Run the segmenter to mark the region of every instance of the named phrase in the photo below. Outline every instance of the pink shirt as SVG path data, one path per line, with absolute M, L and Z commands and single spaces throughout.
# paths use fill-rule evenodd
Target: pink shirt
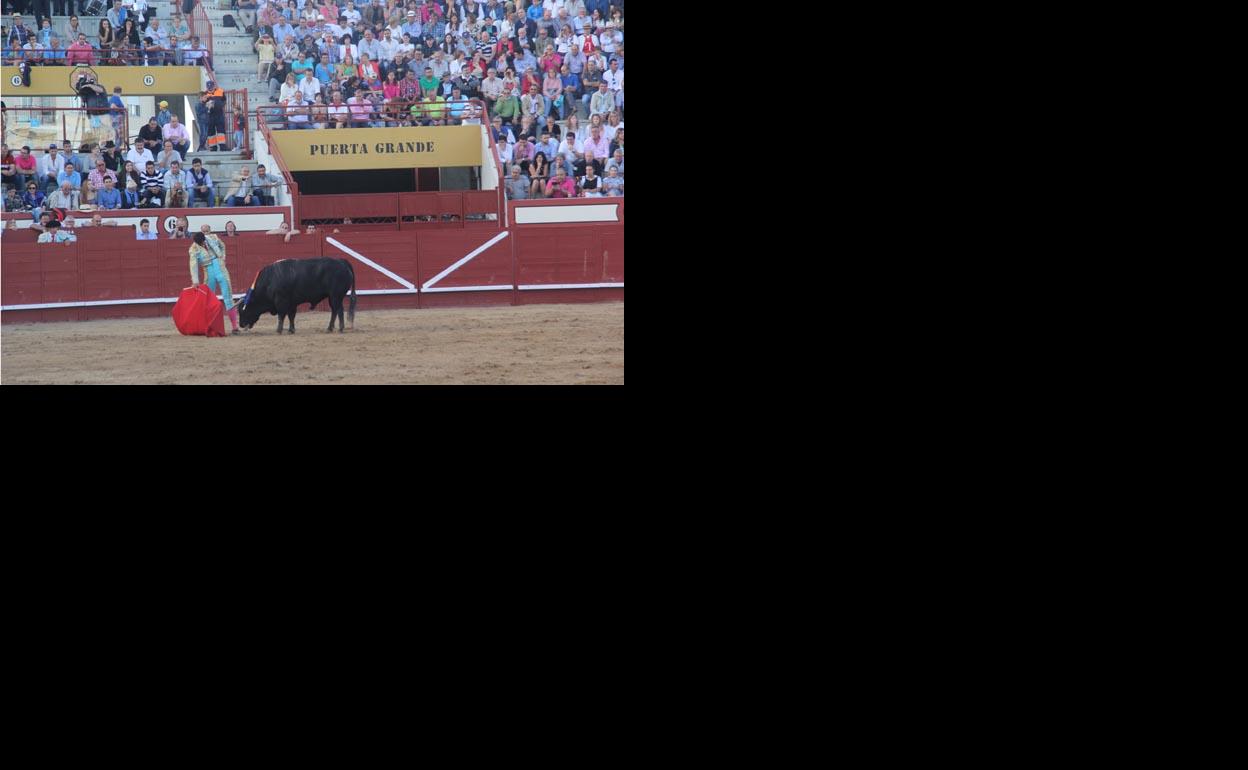
M 67 48 L 66 63 L 71 65 L 81 63 L 90 65 L 94 64 L 94 52 L 89 43 L 81 43 L 75 42 Z
M 177 143 L 190 141 L 190 137 L 187 131 L 185 124 L 179 123 L 176 130 L 170 122 L 164 126 L 162 130 L 162 138 L 173 141 Z
M 570 197 L 576 197 L 576 185 L 574 181 L 571 177 L 565 177 L 562 184 L 557 183 L 557 178 L 553 178 L 547 182 L 546 189 L 548 197 L 557 198 Z
M 597 143 L 593 140 L 592 136 L 584 141 L 583 148 L 593 150 L 595 159 L 604 159 L 608 157 L 610 143 L 606 138 L 605 134 L 601 134 Z

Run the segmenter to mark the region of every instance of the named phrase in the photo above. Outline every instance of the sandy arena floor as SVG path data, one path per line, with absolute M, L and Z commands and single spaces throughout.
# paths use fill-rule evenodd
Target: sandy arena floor
M 0 328 L 0 384 L 624 384 L 624 303 L 607 303 L 408 310 L 357 310 L 355 329 L 326 335 L 328 312 L 299 312 L 296 335 L 276 334 L 277 316 L 264 316 L 249 333 L 224 338 L 182 337 L 168 318 L 6 325 Z

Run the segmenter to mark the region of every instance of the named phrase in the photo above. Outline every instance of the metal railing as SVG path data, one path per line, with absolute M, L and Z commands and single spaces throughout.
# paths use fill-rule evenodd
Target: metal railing
M 188 27 L 192 36 L 198 36 L 202 44 L 205 44 L 210 53 L 215 50 L 213 42 L 213 27 L 203 7 L 202 2 L 197 1 L 191 13 L 187 18 Z
M 268 149 L 285 184 L 290 199 L 293 221 L 299 222 L 298 218 L 300 198 L 298 185 L 288 169 L 279 149 L 273 140 L 270 127 L 266 123 L 263 107 L 256 110 L 257 128 L 265 138 Z
M 256 113 L 265 113 L 270 130 L 314 128 L 359 128 L 377 124 L 371 127 L 394 127 L 424 125 L 426 121 L 448 125 L 459 125 L 465 120 L 475 119 L 483 123 L 484 105 L 479 99 L 469 99 L 461 102 L 387 101 L 381 99 L 363 104 L 345 101 L 337 105 L 332 103 L 292 105 L 282 104 L 260 106 Z M 328 112 L 331 107 L 336 110 L 347 109 L 345 117 L 338 113 L 332 116 Z M 296 119 L 302 116 L 307 117 L 307 121 Z
M 178 48 L 184 62 L 180 65 L 174 63 L 178 54 L 170 49 L 149 49 L 125 47 L 101 49 L 94 47 L 89 50 L 64 48 L 44 49 L 36 56 L 27 51 L 6 51 L 2 62 L 6 65 L 14 65 L 25 60 L 32 66 L 63 66 L 72 67 L 82 63 L 90 66 L 207 66 L 212 49 L 203 47 L 201 39 L 201 47 L 189 49 Z M 188 51 L 202 53 L 200 58 L 187 63 L 184 58 Z

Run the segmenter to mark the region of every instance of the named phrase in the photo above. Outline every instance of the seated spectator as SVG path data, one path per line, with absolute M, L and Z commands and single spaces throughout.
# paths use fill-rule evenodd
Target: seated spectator
M 58 186 L 59 181 L 58 176 L 63 170 L 64 161 L 59 154 L 59 147 L 55 144 L 51 144 L 39 160 L 38 167 L 38 175 L 43 189 L 51 190 Z
M 215 207 L 214 187 L 212 178 L 208 171 L 203 168 L 201 160 L 197 158 L 192 161 L 191 171 L 192 183 L 190 195 L 190 202 L 193 207 L 197 201 L 205 201 L 208 207 Z
M 139 207 L 140 203 L 140 199 L 138 193 L 138 185 L 134 180 L 126 178 L 124 188 L 119 190 L 121 198 L 121 209 L 135 209 Z
M 596 159 L 603 161 L 610 156 L 609 143 L 604 136 L 600 127 L 596 126 L 592 126 L 590 130 L 590 138 L 585 141 L 583 145 L 586 151 L 592 151 Z
M 141 199 L 140 208 L 158 208 L 163 207 L 165 199 L 164 172 L 156 168 L 154 160 L 147 160 L 144 166 L 145 170 L 141 175 Z
M 139 224 L 139 228 L 136 233 L 136 240 L 157 240 L 157 233 L 150 229 L 150 220 L 143 218 Z
M 26 190 L 21 197 L 22 207 L 31 211 L 33 219 L 38 220 L 45 207 L 45 194 L 43 192 L 33 180 L 27 183 Z
M 166 58 L 166 50 L 160 43 L 160 42 L 151 36 L 145 36 L 142 41 L 142 56 L 141 63 L 147 66 L 164 66 Z
M 229 207 L 238 206 L 260 206 L 259 197 L 253 194 L 251 174 L 250 169 L 244 165 L 232 178 L 232 186 L 224 204 Z
M 292 96 L 298 92 L 299 88 L 297 83 L 295 73 L 289 72 L 286 76 L 284 84 L 280 88 L 279 101 L 283 104 L 288 104 Z
M 527 173 L 530 163 L 533 158 L 534 151 L 532 147 L 524 136 L 519 136 L 512 149 L 512 160 L 513 164 L 518 165 Z
M 121 209 L 121 194 L 116 188 L 114 177 L 109 176 L 104 178 L 104 184 L 97 194 L 96 199 L 96 204 L 99 208 L 107 210 Z
M 88 180 L 98 189 L 102 189 L 104 185 L 104 179 L 110 177 L 117 183 L 117 174 L 107 168 L 102 157 L 95 160 L 95 168 L 88 173 Z
M 615 107 L 615 98 L 609 90 L 606 82 L 601 80 L 598 83 L 598 91 L 591 96 L 589 106 L 590 115 L 600 115 L 605 119 Z
M 279 183 L 275 178 L 268 176 L 264 165 L 257 166 L 257 172 L 252 181 L 252 186 L 254 193 L 260 200 L 260 205 L 269 206 L 275 205 L 276 197 L 276 190 Z
M 458 125 L 462 120 L 469 105 L 469 100 L 463 96 L 459 87 L 456 86 L 452 88 L 451 98 L 447 99 L 448 125 Z
M 98 190 L 88 179 L 82 183 L 80 190 L 80 207 L 84 209 L 96 208 Z
M 173 142 L 165 140 L 165 146 L 156 157 L 156 167 L 168 172 L 168 168 L 173 161 L 182 162 L 182 154 L 173 148 Z
M 66 53 L 65 63 L 71 66 L 75 66 L 81 63 L 93 67 L 96 63 L 95 50 L 87 40 L 85 33 L 79 33 L 76 39 L 69 47 Z
M 175 194 L 181 193 L 181 198 L 185 201 L 188 197 L 187 192 L 192 186 L 192 178 L 190 173 L 179 160 L 171 161 L 170 168 L 164 174 L 164 185 L 167 200 L 172 201 Z M 171 208 L 175 206 L 169 204 Z
M 66 63 L 67 53 L 58 36 L 52 35 L 44 53 L 44 65 L 62 65 Z
M 27 179 L 33 179 L 38 180 L 37 164 L 37 160 L 31 152 L 31 148 L 27 145 L 23 145 L 19 154 L 13 156 L 13 162 L 15 169 L 15 175 L 16 183 L 20 186 L 26 186 Z
M 609 177 L 611 169 L 616 169 L 621 180 L 624 175 L 624 152 L 620 149 L 616 149 L 612 157 L 607 163 L 607 171 Z
M 578 178 L 587 175 L 587 169 L 591 167 L 594 169 L 595 175 L 598 175 L 601 168 L 601 162 L 595 158 L 592 150 L 587 149 L 582 158 L 574 164 L 574 175 Z
M 162 127 L 162 139 L 172 142 L 173 147 L 184 160 L 190 148 L 191 140 L 190 133 L 185 124 L 182 124 L 176 114 L 170 114 L 169 122 Z
M 56 180 L 58 184 L 69 183 L 73 189 L 80 190 L 82 183 L 82 175 L 76 170 L 71 162 L 66 162 Z
M 286 128 L 291 129 L 306 129 L 310 127 L 309 120 L 308 106 L 301 93 L 297 91 L 284 103 Z
M 357 92 L 347 100 L 352 127 L 368 127 L 372 117 L 372 104 L 367 98 L 366 92 L 361 84 L 361 90 Z
M 546 183 L 550 177 L 550 171 L 546 153 L 540 151 L 535 154 L 534 158 L 529 167 L 529 175 L 532 180 L 532 186 L 531 193 L 532 197 L 537 198 L 545 197 L 544 193 Z
M 147 148 L 151 153 L 155 154 L 161 151 L 163 137 L 162 130 L 158 123 L 157 118 L 153 115 L 148 121 L 138 132 L 138 141 L 135 146 L 141 146 Z
M 567 176 L 574 177 L 574 169 L 573 165 L 568 159 L 561 155 L 556 154 L 550 159 L 551 176 L 553 176 L 555 171 L 562 168 Z
M 153 153 L 147 148 L 145 143 L 138 143 L 129 149 L 125 156 L 125 159 L 134 163 L 136 168 L 144 168 L 148 162 L 155 164 L 155 158 Z
M 73 189 L 69 181 L 64 181 L 59 188 L 46 198 L 46 208 L 57 208 L 69 210 L 77 210 L 80 205 L 80 196 L 79 192 Z
M 349 124 L 349 113 L 348 106 L 342 100 L 342 92 L 335 90 L 332 94 L 330 103 L 327 109 L 327 119 L 330 128 L 347 128 Z
M 559 143 L 553 139 L 549 130 L 543 129 L 541 132 L 541 138 L 535 145 L 535 151 L 544 153 L 547 158 L 550 158 L 557 154 Z
M 547 198 L 567 198 L 576 197 L 577 193 L 577 187 L 575 181 L 567 177 L 562 165 L 555 170 L 555 177 L 547 182 L 545 193 Z
M 68 140 L 63 140 L 61 154 L 65 162 L 72 163 L 76 171 L 82 173 L 86 173 L 92 170 L 88 167 L 84 169 L 84 163 L 82 158 L 74 152 L 71 142 Z
M 584 152 L 583 146 L 574 133 L 570 129 L 564 136 L 557 149 L 556 154 L 562 156 L 569 162 L 573 162 L 578 158 L 582 157 Z
M 577 186 L 581 193 L 581 197 L 602 197 L 602 177 L 597 175 L 593 164 L 588 164 L 586 168 L 585 176 L 580 178 Z
M 299 80 L 297 88 L 302 95 L 305 102 L 310 104 L 315 102 L 316 96 L 321 93 L 321 83 L 315 76 L 313 68 L 304 69 L 304 77 Z

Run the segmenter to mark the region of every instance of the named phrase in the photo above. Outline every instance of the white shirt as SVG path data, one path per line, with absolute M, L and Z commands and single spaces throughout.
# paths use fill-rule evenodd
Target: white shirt
M 297 87 L 298 91 L 302 94 L 307 102 L 311 103 L 315 101 L 315 96 L 321 92 L 321 84 L 319 80 L 314 77 L 309 80 L 307 77 L 299 79 Z
M 143 148 L 141 152 L 137 152 L 137 148 L 133 147 L 125 156 L 126 160 L 133 162 L 136 169 L 144 169 L 147 161 L 155 162 L 155 158 L 149 149 Z
M 496 147 L 498 155 L 506 170 L 511 163 L 512 153 L 511 144 L 505 142 L 497 142 Z
M 603 79 L 607 84 L 609 91 L 619 91 L 623 90 L 624 78 L 624 71 L 615 71 L 607 70 L 603 75 Z
M 562 155 L 570 162 L 574 162 L 579 158 L 583 158 L 584 153 L 582 144 L 576 137 L 574 133 L 566 136 L 560 143 L 557 154 Z M 568 142 L 570 137 L 571 143 Z
M 37 173 L 42 176 L 51 176 L 55 177 L 64 170 L 65 157 L 58 153 L 54 160 L 50 153 L 46 153 L 37 161 Z

